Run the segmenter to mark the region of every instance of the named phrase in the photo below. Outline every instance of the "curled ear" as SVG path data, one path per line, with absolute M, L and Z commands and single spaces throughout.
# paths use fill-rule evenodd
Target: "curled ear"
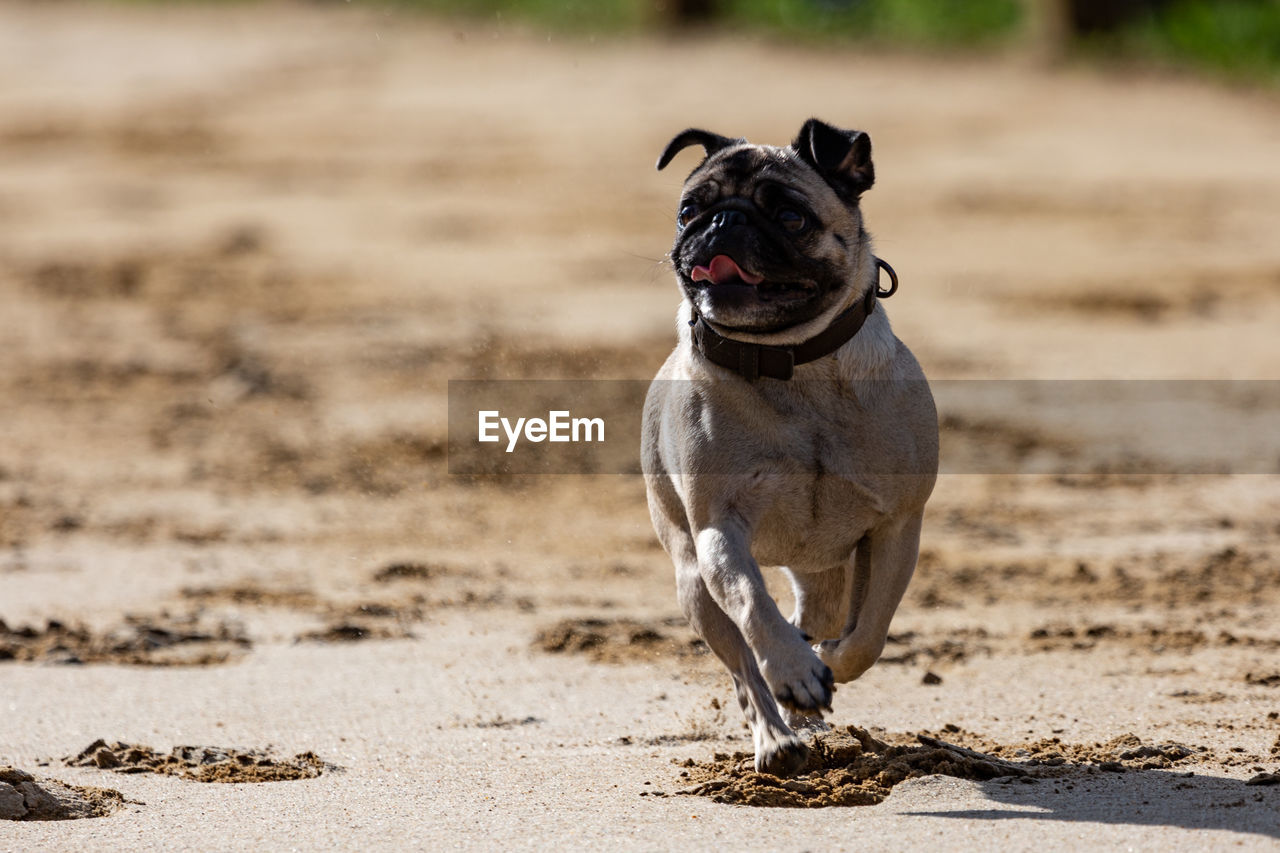
M 667 145 L 663 151 L 657 163 L 657 170 L 663 170 L 677 154 L 684 149 L 693 145 L 699 145 L 704 148 L 707 157 L 723 149 L 740 143 L 746 140 L 729 138 L 704 130 L 691 128 L 683 131 L 675 136 Z
M 815 169 L 846 200 L 854 200 L 873 185 L 875 177 L 871 153 L 871 140 L 865 132 L 835 128 L 815 118 L 809 118 L 802 127 L 792 145 L 802 159 Z

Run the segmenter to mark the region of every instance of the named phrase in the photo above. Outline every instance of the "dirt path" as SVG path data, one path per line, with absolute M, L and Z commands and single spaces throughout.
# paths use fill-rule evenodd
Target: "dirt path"
M 928 514 L 922 561 L 881 664 L 837 694 L 832 723 L 865 728 L 876 743 L 909 744 L 922 733 L 1022 764 L 1059 752 L 1053 774 L 879 776 L 901 753 L 855 782 L 885 793 L 878 805 L 816 809 L 754 808 L 675 794 L 718 777 L 729 791 L 746 741 L 727 680 L 684 626 L 636 476 L 461 479 L 446 472 L 446 380 L 457 378 L 649 378 L 671 347 L 676 291 L 663 266 L 681 169 L 655 174 L 651 164 L 671 133 L 690 125 L 782 143 L 810 113 L 871 131 L 880 181 L 864 202 L 878 248 L 904 280 L 888 311 L 932 378 L 1265 379 L 1280 376 L 1280 111 L 1274 98 L 1181 82 L 987 63 L 788 48 L 724 39 L 594 42 L 325 6 L 229 6 L 224 9 L 3 3 L 0 22 L 0 762 L 44 779 L 119 790 L 127 808 L 107 818 L 4 825 L 0 850 L 444 846 L 800 849 L 1129 846 L 1138 849 L 1270 848 L 1280 836 L 1280 788 L 1245 781 L 1280 769 L 1280 480 L 1275 476 L 949 476 L 940 482 Z M 261 785 L 205 785 L 176 776 L 64 764 L 97 739 L 172 755 L 312 755 L 321 775 Z M 1041 439 L 1001 424 L 955 424 L 956 438 L 1023 454 Z M 1190 750 L 1165 764 L 1120 755 L 1164 743 Z

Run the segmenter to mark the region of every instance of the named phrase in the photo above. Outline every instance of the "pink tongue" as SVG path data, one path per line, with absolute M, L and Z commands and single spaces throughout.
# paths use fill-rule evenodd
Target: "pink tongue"
M 747 273 L 731 258 L 725 255 L 717 255 L 711 261 L 709 266 L 694 266 L 690 277 L 694 281 L 708 280 L 716 284 L 722 284 L 736 277 L 751 285 L 758 285 L 764 280 L 762 276 Z

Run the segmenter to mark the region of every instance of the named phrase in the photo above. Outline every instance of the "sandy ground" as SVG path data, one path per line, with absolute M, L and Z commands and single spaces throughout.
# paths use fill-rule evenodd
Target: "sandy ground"
M 942 477 L 929 508 L 921 564 L 881 664 L 837 694 L 831 721 L 905 743 L 924 731 L 1032 766 L 1019 745 L 1061 739 L 1061 762 L 1032 782 L 930 775 L 904 780 L 878 805 L 806 809 L 756 808 L 690 794 L 689 761 L 735 773 L 732 754 L 749 746 L 725 676 L 684 626 L 636 476 L 450 477 L 445 462 L 449 378 L 649 378 L 671 348 L 676 291 L 663 265 L 682 169 L 651 169 L 670 134 L 689 125 L 783 143 L 811 113 L 872 132 L 880 181 L 864 202 L 879 250 L 903 276 L 889 314 L 932 378 L 1269 379 L 1280 375 L 1280 112 L 1274 97 L 1167 79 L 785 47 L 725 38 L 597 42 L 334 7 L 183 8 L 7 3 L 0 15 L 0 656 L 0 763 L 66 784 L 117 789 L 129 803 L 106 818 L 0 823 L 0 850 L 465 848 L 804 849 L 1273 849 L 1280 838 L 1280 787 L 1244 784 L 1280 767 L 1280 477 L 1101 474 Z M 117 773 L 116 758 L 68 764 L 95 740 L 152 748 L 213 747 L 280 759 L 313 752 L 321 775 L 257 784 L 203 784 L 181 770 Z M 1191 748 L 1175 760 L 1122 759 L 1107 743 L 1123 735 Z M 982 437 L 1024 453 L 1035 434 L 995 428 Z

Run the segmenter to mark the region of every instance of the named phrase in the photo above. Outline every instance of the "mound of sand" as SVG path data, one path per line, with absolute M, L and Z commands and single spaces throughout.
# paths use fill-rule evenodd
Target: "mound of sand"
M 65 820 L 108 816 L 124 806 L 125 801 L 120 792 L 110 789 L 69 785 L 55 780 L 37 780 L 30 774 L 9 766 L 0 766 L 0 820 Z
M 239 783 L 280 781 L 320 777 L 324 769 L 333 769 L 312 752 L 301 753 L 291 758 L 279 758 L 264 750 L 239 750 L 215 747 L 176 746 L 166 755 L 152 748 L 117 742 L 111 745 L 100 738 L 78 754 L 63 759 L 70 766 L 95 767 L 121 773 L 152 773 L 177 776 L 195 781 Z
M 204 626 L 196 615 L 175 618 L 165 613 L 153 616 L 130 616 L 120 625 L 105 631 L 49 620 L 43 629 L 28 625 L 12 629 L 0 619 L 0 660 L 35 661 L 72 664 L 101 663 L 152 666 L 196 666 L 226 663 L 248 650 L 252 643 L 240 628 L 226 623 Z
M 807 762 L 794 777 L 785 779 L 755 771 L 750 753 L 718 754 L 709 762 L 686 761 L 681 776 L 697 783 L 679 794 L 709 797 L 716 802 L 775 807 L 816 807 L 874 805 L 886 799 L 895 785 L 907 780 L 935 774 L 980 781 L 1002 778 L 1034 784 L 1038 779 L 1084 768 L 1112 772 L 1168 768 L 1181 762 L 1207 757 L 1205 749 L 1172 743 L 1146 744 L 1131 733 L 1094 745 L 1062 744 L 1057 738 L 1014 746 L 1003 746 L 972 735 L 966 737 L 982 742 L 986 750 L 982 752 L 925 734 L 914 735 L 914 743 L 902 735 L 900 743 L 888 743 L 853 725 L 821 736 L 814 740 Z

